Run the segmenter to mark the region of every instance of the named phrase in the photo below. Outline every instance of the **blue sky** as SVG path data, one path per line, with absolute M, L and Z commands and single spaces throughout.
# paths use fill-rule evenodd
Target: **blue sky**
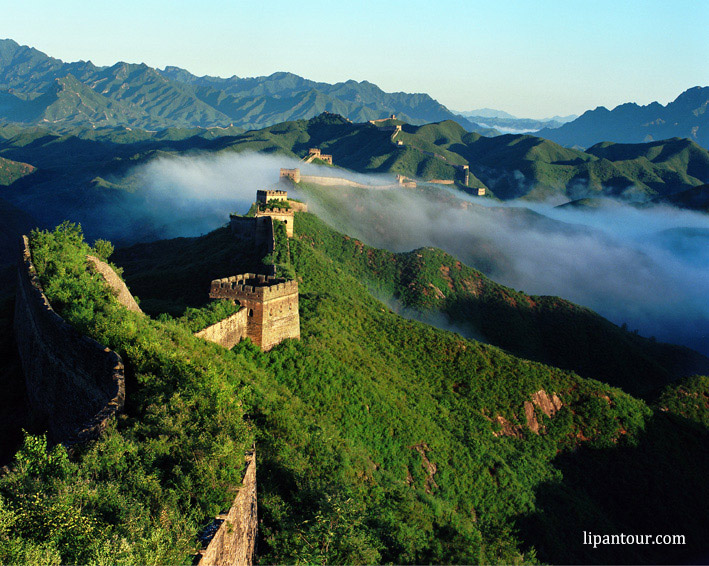
M 286 70 L 318 81 L 369 80 L 387 91 L 426 92 L 455 111 L 491 106 L 525 118 L 575 113 L 599 106 L 613 107 L 626 101 L 667 103 L 689 87 L 709 85 L 709 4 L 706 0 L 584 1 L 432 1 L 330 2 L 319 1 L 135 0 L 108 1 L 62 0 L 1 1 L 0 37 L 10 38 L 67 61 L 91 59 L 95 64 L 108 65 L 117 61 L 144 62 L 152 66 L 177 65 L 197 74 L 255 76 Z

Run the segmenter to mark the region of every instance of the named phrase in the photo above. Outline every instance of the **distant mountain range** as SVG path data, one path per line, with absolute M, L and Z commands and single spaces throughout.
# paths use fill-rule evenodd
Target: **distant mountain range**
M 556 116 L 542 119 L 520 118 L 501 110 L 485 108 L 475 110 L 458 112 L 457 113 L 480 126 L 494 128 L 501 133 L 525 133 L 534 132 L 546 128 L 554 129 L 577 118 L 577 115 L 561 116 Z
M 673 101 L 664 106 L 656 102 L 643 107 L 633 103 L 622 104 L 611 110 L 601 107 L 586 112 L 575 120 L 556 128 L 545 128 L 535 133 L 565 146 L 589 147 L 601 141 L 609 141 L 625 143 L 640 143 L 676 137 L 688 138 L 705 147 L 709 147 L 709 87 L 701 87 L 697 86 L 682 93 Z
M 290 120 L 310 118 L 325 111 L 339 114 L 355 122 L 384 118 L 394 114 L 407 122 L 417 124 L 453 119 L 470 131 L 495 135 L 495 129 L 481 127 L 454 113 L 426 94 L 386 93 L 372 83 L 349 81 L 332 85 L 311 81 L 290 73 L 276 73 L 267 77 L 239 78 L 198 77 L 180 68 L 170 66 L 161 71 L 142 64 L 117 63 L 109 67 L 99 67 L 88 61 L 67 63 L 9 39 L 0 40 L 0 120 L 30 125 L 40 125 L 62 132 L 75 127 L 105 127 L 118 126 L 156 130 L 172 127 L 190 128 L 237 127 L 244 129 L 255 129 Z

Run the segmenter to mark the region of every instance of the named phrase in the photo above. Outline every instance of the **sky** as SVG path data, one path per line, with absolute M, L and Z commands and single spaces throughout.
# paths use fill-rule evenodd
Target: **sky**
M 709 86 L 709 3 L 705 0 L 593 0 L 480 1 L 438 0 L 409 0 L 342 2 L 265 0 L 261 2 L 232 0 L 122 0 L 118 2 L 75 0 L 0 0 L 0 37 L 9 38 L 66 61 L 89 60 L 100 66 L 121 61 L 157 66 L 176 65 L 198 75 L 250 77 L 286 71 L 314 80 L 332 83 L 350 79 L 371 81 L 386 91 L 426 92 L 453 110 L 465 111 L 485 107 L 504 110 L 520 117 L 542 118 L 554 115 L 578 114 L 601 105 L 610 108 L 628 101 L 646 104 L 656 100 L 665 105 L 691 86 Z

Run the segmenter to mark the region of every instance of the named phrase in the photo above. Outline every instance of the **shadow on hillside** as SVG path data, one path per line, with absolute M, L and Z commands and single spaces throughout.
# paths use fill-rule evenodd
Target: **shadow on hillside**
M 569 564 L 660 564 L 709 563 L 709 540 L 705 537 L 709 529 L 709 483 L 706 479 L 709 468 L 709 431 L 695 423 L 674 415 L 656 413 L 647 423 L 646 429 L 634 447 L 626 446 L 603 449 L 579 448 L 576 452 L 559 455 L 552 464 L 563 473 L 563 481 L 542 483 L 536 491 L 536 513 L 520 518 L 517 524 L 523 541 L 535 548 L 541 562 Z M 594 547 L 583 543 L 584 531 L 599 535 L 685 535 L 686 545 L 611 545 Z
M 709 373 L 709 358 L 685 347 L 656 342 L 620 328 L 593 312 L 555 297 L 534 297 L 535 306 L 519 305 L 502 297 L 488 297 L 478 298 L 465 295 L 449 299 L 444 308 L 452 323 L 466 326 L 482 334 L 489 343 L 502 348 L 517 356 L 573 371 L 584 377 L 596 379 L 621 388 L 632 395 L 650 398 L 665 385 L 681 377 Z
M 22 372 L 12 326 L 14 307 L 14 300 L 11 295 L 4 295 L 11 289 L 3 288 L 0 298 L 0 387 L 2 391 L 0 398 L 0 467 L 9 464 L 22 443 L 22 429 L 35 433 L 43 432 L 36 425 L 30 411 L 26 391 L 24 376 Z

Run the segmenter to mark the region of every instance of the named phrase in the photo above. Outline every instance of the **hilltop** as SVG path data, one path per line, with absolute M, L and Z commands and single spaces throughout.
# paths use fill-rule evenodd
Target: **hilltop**
M 709 103 L 709 87 L 696 86 L 683 92 L 673 101 L 664 106 L 656 102 L 643 106 L 632 103 L 621 104 L 610 111 L 603 106 L 586 112 L 576 119 L 557 128 L 545 128 L 535 133 L 565 146 L 589 147 L 603 141 L 627 143 L 639 143 L 676 137 L 687 138 L 705 148 L 709 147 L 709 114 L 707 110 Z

